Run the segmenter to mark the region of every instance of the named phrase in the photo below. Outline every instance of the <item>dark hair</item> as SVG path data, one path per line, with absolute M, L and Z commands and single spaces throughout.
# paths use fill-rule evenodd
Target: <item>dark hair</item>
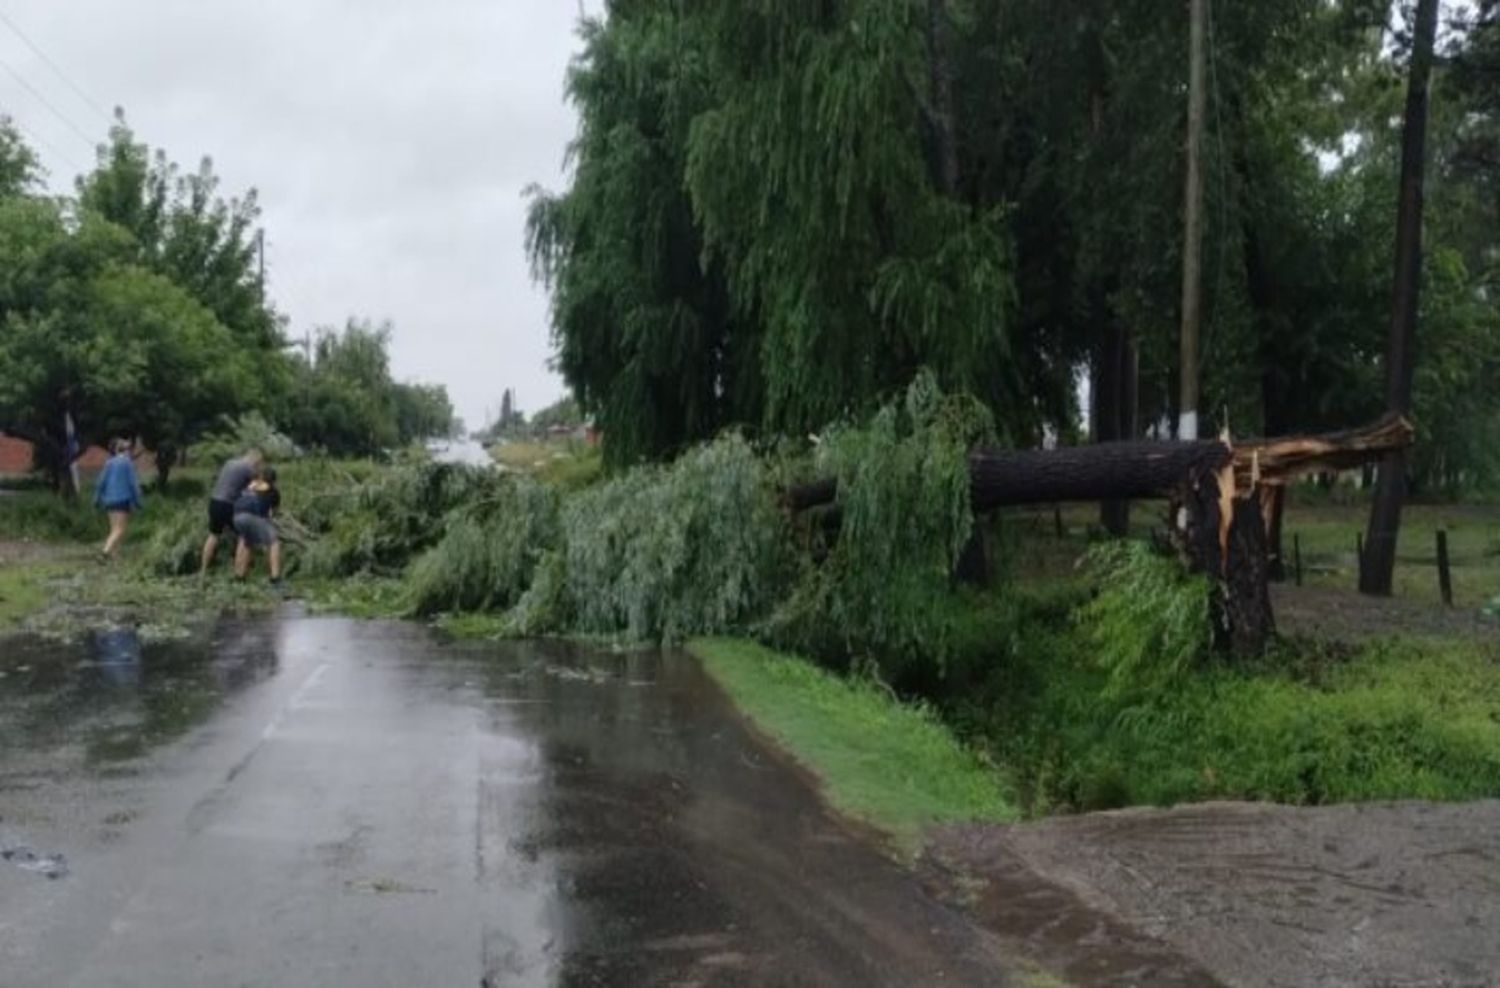
M 274 467 L 267 465 L 262 467 L 260 474 L 261 479 L 269 483 L 274 484 L 277 479 L 277 473 Z
M 130 449 L 131 445 L 129 441 L 122 438 L 117 438 L 110 441 L 109 450 L 112 454 L 117 455 L 127 453 Z

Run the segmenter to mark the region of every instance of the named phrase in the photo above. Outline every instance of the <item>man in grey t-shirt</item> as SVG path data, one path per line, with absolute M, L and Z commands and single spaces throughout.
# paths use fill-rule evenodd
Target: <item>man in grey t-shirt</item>
M 228 461 L 221 470 L 210 495 L 208 510 L 209 533 L 202 550 L 200 574 L 206 574 L 214 559 L 220 538 L 226 530 L 233 531 L 234 503 L 247 489 L 263 463 L 263 456 L 260 450 L 252 448 L 239 458 Z

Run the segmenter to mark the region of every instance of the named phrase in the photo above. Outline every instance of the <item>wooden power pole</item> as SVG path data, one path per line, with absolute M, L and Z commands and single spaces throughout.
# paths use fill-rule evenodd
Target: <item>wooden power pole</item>
M 1183 275 L 1181 308 L 1180 355 L 1180 413 L 1178 438 L 1187 442 L 1198 439 L 1200 353 L 1202 219 L 1203 207 L 1202 152 L 1206 102 L 1205 65 L 1205 42 L 1208 0 L 1190 0 L 1190 59 L 1184 216 Z

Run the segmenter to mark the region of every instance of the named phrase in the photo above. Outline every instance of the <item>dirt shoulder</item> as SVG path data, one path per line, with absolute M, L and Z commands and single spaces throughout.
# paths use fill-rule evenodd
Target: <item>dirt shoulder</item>
M 946 862 L 974 877 L 978 912 L 1004 934 L 1022 933 L 1036 956 L 1078 985 L 1195 983 L 1194 972 L 1230 986 L 1476 986 L 1500 984 L 1500 937 L 1496 936 L 1496 903 L 1500 901 L 1500 800 L 1468 804 L 1397 803 L 1315 808 L 1229 803 L 1205 804 L 1166 810 L 1128 810 L 1005 827 L 958 827 L 939 832 L 934 847 Z M 1115 945 L 1120 961 L 1113 969 L 1089 970 L 1083 950 L 1072 965 L 1054 943 L 1056 930 L 1016 930 L 1026 897 L 1012 902 L 1018 881 L 1035 883 L 1034 904 L 1054 909 L 1057 924 L 1070 924 L 1082 940 Z
M 1500 636 L 1500 622 L 1483 617 L 1477 609 L 1444 608 L 1427 602 L 1405 598 L 1376 598 L 1363 595 L 1354 590 L 1299 586 L 1272 585 L 1273 605 L 1279 632 L 1298 637 L 1333 639 L 1357 644 L 1375 639 L 1400 635 L 1445 636 L 1476 638 Z

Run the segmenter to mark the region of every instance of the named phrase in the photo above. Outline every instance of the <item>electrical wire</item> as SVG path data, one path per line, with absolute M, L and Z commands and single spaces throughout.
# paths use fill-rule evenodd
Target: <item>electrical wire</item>
M 31 142 L 49 151 L 58 158 L 81 174 L 88 170 L 76 158 L 64 151 L 51 141 L 29 128 L 12 115 L 0 113 L 0 117 L 7 119 Z
M 4 24 L 34 53 L 92 110 L 107 122 L 112 122 L 112 118 L 93 97 L 78 84 L 28 36 L 4 11 L 0 9 L 0 23 Z
M 92 151 L 96 146 L 96 141 L 88 136 L 73 120 L 64 113 L 14 68 L 7 62 L 0 60 L 0 66 L 59 120 Z

